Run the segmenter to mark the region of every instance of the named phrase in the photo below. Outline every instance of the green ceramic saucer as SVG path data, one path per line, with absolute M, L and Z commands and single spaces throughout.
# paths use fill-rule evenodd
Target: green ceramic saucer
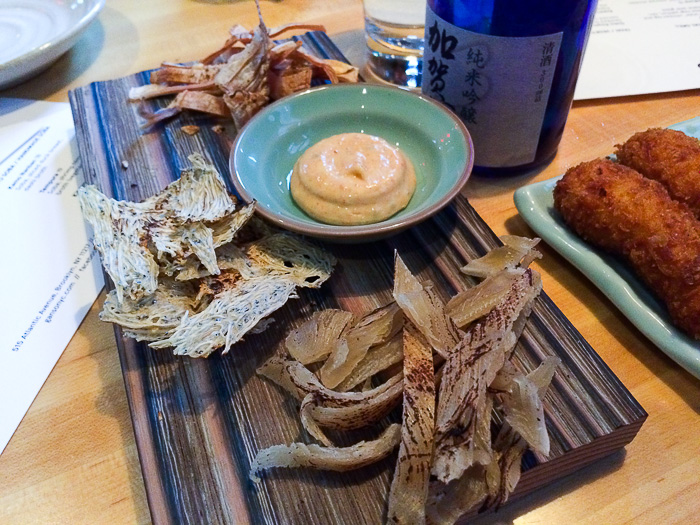
M 281 227 L 314 237 L 343 242 L 362 242 L 394 234 L 426 219 L 444 207 L 457 195 L 468 179 L 473 165 L 473 148 L 470 136 L 461 121 L 449 110 L 429 98 L 396 88 L 369 84 L 342 84 L 313 88 L 277 101 L 261 111 L 241 130 L 231 151 L 230 166 L 233 184 L 240 195 L 247 202 L 256 201 L 261 215 Z M 387 220 L 370 225 L 350 226 L 327 225 L 313 219 L 294 203 L 289 190 L 289 179 L 295 162 L 307 148 L 324 138 L 344 132 L 360 132 L 380 136 L 403 150 L 413 163 L 416 170 L 417 188 L 407 207 Z

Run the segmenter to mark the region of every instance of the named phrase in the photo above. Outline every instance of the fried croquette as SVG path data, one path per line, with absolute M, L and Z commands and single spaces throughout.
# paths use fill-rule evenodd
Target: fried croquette
M 616 156 L 619 162 L 634 169 L 646 177 L 656 180 L 665 186 L 670 196 L 674 199 L 687 204 L 696 217 L 700 219 L 700 141 L 679 131 L 669 129 L 653 128 L 646 131 L 636 133 L 623 144 L 617 146 Z
M 673 323 L 694 338 L 700 339 L 700 223 L 685 205 L 672 199 L 660 183 L 644 177 L 634 170 L 606 159 L 601 159 L 583 163 L 568 170 L 554 188 L 554 205 L 565 221 L 578 235 L 591 244 L 627 260 L 638 276 L 667 307 Z

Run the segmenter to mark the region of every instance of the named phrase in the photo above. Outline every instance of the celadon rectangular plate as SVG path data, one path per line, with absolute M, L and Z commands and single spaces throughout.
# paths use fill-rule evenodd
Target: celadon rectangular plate
M 644 284 L 620 260 L 592 247 L 568 229 L 553 206 L 553 189 L 561 176 L 520 188 L 514 194 L 515 205 L 522 217 L 536 233 L 590 279 L 621 311 L 640 331 L 673 360 L 693 375 L 700 378 L 700 342 L 693 340 L 671 324 L 669 316 L 664 306 L 652 296 Z M 670 127 L 700 139 L 700 116 Z

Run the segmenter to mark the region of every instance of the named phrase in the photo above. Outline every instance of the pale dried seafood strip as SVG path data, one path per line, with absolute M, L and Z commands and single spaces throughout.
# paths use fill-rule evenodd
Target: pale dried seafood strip
M 517 338 L 513 328 L 521 312 L 541 291 L 541 280 L 531 269 L 521 270 L 520 275 L 515 274 L 508 287 L 509 292 L 497 307 L 471 326 L 464 337 L 450 355 L 444 367 L 440 386 L 438 408 L 436 414 L 436 444 L 433 473 L 444 484 L 458 478 L 476 461 L 488 461 L 490 450 L 479 450 L 475 437 L 478 426 L 479 407 L 483 406 L 487 388 L 495 378 L 516 344 Z
M 379 344 L 370 348 L 365 356 L 355 367 L 352 371 L 335 389 L 339 391 L 348 391 L 369 380 L 377 374 L 403 361 L 403 333 L 397 333 L 396 335 L 384 343 Z
M 336 430 L 348 430 L 362 428 L 379 421 L 385 417 L 400 403 L 403 386 L 402 374 L 397 374 L 382 384 L 372 389 L 360 392 L 339 393 L 340 395 L 330 395 L 322 390 L 309 393 L 302 401 L 301 410 L 306 412 L 307 416 L 320 426 Z
M 465 289 L 451 298 L 446 305 L 446 313 L 459 328 L 463 328 L 475 320 L 485 315 L 503 301 L 510 290 L 509 284 L 513 279 L 513 273 L 508 270 L 489 275 L 475 286 Z
M 484 278 L 497 273 L 505 269 L 512 269 L 518 266 L 524 267 L 528 267 L 534 259 L 541 258 L 541 254 L 534 249 L 541 239 L 537 238 L 531 239 L 523 237 L 511 235 L 505 235 L 500 237 L 504 245 L 492 250 L 482 257 L 471 261 L 460 270 L 464 273 L 476 277 Z
M 344 332 L 338 340 L 337 344 L 319 371 L 319 376 L 323 384 L 330 388 L 335 388 L 342 381 L 348 377 L 358 364 L 366 355 L 370 347 L 384 343 L 391 339 L 394 335 L 400 331 L 403 325 L 403 314 L 394 302 L 371 312 L 362 317 L 357 323 Z
M 290 332 L 285 340 L 285 346 L 290 355 L 302 364 L 306 365 L 320 361 L 328 357 L 333 350 L 341 335 L 353 318 L 352 313 L 337 309 L 326 309 L 315 312 L 310 319 L 298 328 Z
M 399 443 L 401 431 L 400 425 L 393 424 L 388 426 L 377 439 L 370 441 L 361 441 L 349 447 L 325 447 L 313 444 L 293 443 L 289 445 L 274 445 L 259 452 L 251 464 L 250 477 L 253 481 L 260 482 L 259 473 L 264 469 L 284 467 L 309 467 L 327 470 L 340 471 L 354 470 L 376 462 L 388 456 Z
M 429 287 L 424 287 L 416 277 L 410 272 L 405 264 L 397 254 L 395 254 L 395 267 L 393 297 L 404 313 L 423 334 L 435 350 L 441 357 L 446 358 L 451 350 L 460 339 L 461 335 L 456 328 L 451 318 L 446 315 L 444 305 L 440 299 Z
M 435 417 L 435 397 L 433 359 L 433 350 L 414 328 L 407 327 L 403 332 L 404 354 L 403 368 L 404 378 L 402 428 L 401 441 L 394 474 L 390 488 L 387 516 L 387 522 L 409 525 L 425 524 L 425 510 L 432 459 Z
M 325 358 L 313 357 L 316 373 L 283 352 L 271 359 L 258 371 L 282 386 L 301 402 L 300 419 L 307 432 L 324 446 L 317 451 L 336 450 L 323 429 L 344 430 L 379 422 L 403 396 L 402 438 L 388 505 L 387 521 L 393 523 L 425 523 L 453 523 L 470 508 L 482 503 L 484 509 L 504 503 L 520 478 L 520 461 L 528 445 L 541 456 L 549 453 L 542 399 L 559 360 L 549 357 L 534 371 L 527 374 L 518 370 L 510 359 L 542 283 L 537 273 L 525 267 L 532 262 L 535 242 L 512 237 L 505 244 L 516 247 L 472 266 L 483 270 L 487 281 L 477 293 L 465 294 L 445 308 L 439 297 L 412 275 L 396 254 L 394 302 L 369 314 L 350 327 L 336 326 L 333 331 L 339 343 L 364 320 L 377 333 L 395 334 L 382 343 L 368 347 L 363 358 L 350 366 L 350 372 L 346 379 L 331 389 L 322 383 L 321 370 L 334 358 L 337 348 Z M 319 330 L 320 313 L 299 328 L 306 345 Z M 398 375 L 392 365 L 398 353 L 404 371 Z M 460 319 L 464 333 L 455 327 L 449 313 Z M 321 464 L 295 462 L 294 466 L 324 468 Z M 266 466 L 290 466 L 278 457 Z M 406 316 L 386 315 L 398 308 Z M 400 334 L 399 350 L 393 347 Z M 437 404 L 434 385 L 439 384 Z M 340 392 L 340 388 L 363 389 Z M 329 318 L 341 314 L 335 309 Z M 395 375 L 386 381 L 390 369 Z M 378 387 L 370 386 L 383 378 Z
M 518 371 L 512 375 L 505 387 L 496 385 L 502 389 L 502 393 L 497 397 L 504 412 L 506 421 L 527 443 L 530 448 L 544 456 L 548 456 L 550 444 L 549 436 L 546 428 L 542 401 L 556 369 L 560 362 L 558 358 L 549 355 L 538 368 L 526 375 Z

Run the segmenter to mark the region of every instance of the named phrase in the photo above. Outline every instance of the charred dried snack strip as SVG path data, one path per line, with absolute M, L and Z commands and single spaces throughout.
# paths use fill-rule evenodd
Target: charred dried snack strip
M 416 329 L 408 328 L 403 331 L 404 349 L 404 379 L 402 435 L 397 462 L 390 490 L 388 509 L 388 522 L 408 525 L 425 523 L 425 510 L 432 457 L 435 419 L 435 394 L 432 349 Z
M 386 523 L 452 523 L 478 503 L 485 509 L 505 502 L 520 478 L 520 460 L 528 445 L 540 455 L 548 455 L 549 443 L 542 400 L 558 364 L 557 358 L 546 358 L 541 366 L 529 374 L 519 370 L 510 358 L 541 287 L 539 274 L 526 266 L 538 255 L 534 247 L 538 241 L 512 237 L 504 239 L 505 246 L 494 254 L 472 262 L 467 266 L 486 278 L 478 293 L 462 293 L 447 309 L 431 289 L 412 274 L 399 255 L 395 255 L 394 301 L 365 315 L 348 327 L 352 315 L 337 309 L 318 312 L 288 336 L 284 349 L 265 363 L 257 372 L 275 382 L 301 402 L 300 421 L 309 435 L 324 446 L 297 443 L 261 450 L 253 461 L 251 477 L 257 480 L 257 470 L 273 467 L 308 467 L 336 470 L 347 465 L 324 460 L 353 449 L 335 447 L 323 428 L 344 431 L 379 423 L 403 398 L 400 448 L 389 495 Z M 323 381 L 324 366 L 336 362 L 350 374 L 344 381 L 331 387 Z M 349 342 L 357 340 L 364 356 L 361 360 L 347 358 Z M 315 366 L 311 368 L 286 355 L 286 351 Z M 459 318 L 465 331 L 455 329 L 453 315 Z M 403 371 L 386 368 L 397 361 L 402 362 Z M 365 457 L 354 460 L 365 465 Z
M 643 282 L 665 303 L 673 323 L 696 339 L 700 337 L 700 223 L 684 204 L 674 201 L 660 183 L 644 177 L 631 168 L 606 160 L 593 160 L 571 168 L 554 188 L 554 205 L 567 224 L 586 241 L 606 251 L 625 258 Z
M 646 131 L 636 133 L 623 144 L 617 145 L 616 156 L 620 163 L 632 168 L 646 177 L 662 183 L 672 198 L 687 205 L 697 218 L 700 218 L 700 141 L 678 130 L 653 128 Z

